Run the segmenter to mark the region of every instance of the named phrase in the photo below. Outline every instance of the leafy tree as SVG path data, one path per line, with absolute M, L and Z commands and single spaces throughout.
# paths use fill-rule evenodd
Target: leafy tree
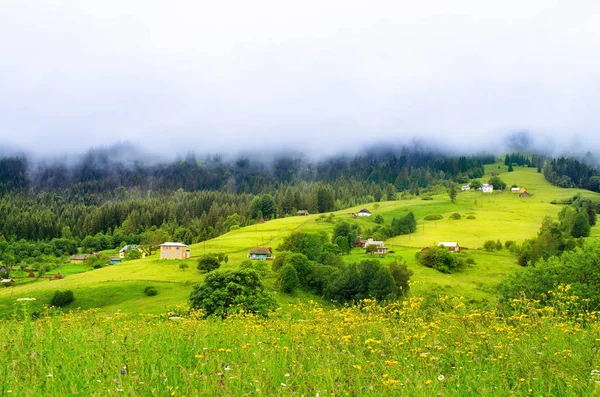
M 262 277 L 264 277 L 268 272 L 268 265 L 266 261 L 259 261 L 245 260 L 240 263 L 239 268 L 242 269 L 250 269 L 254 270 Z
M 495 247 L 498 251 L 502 250 L 503 246 L 502 242 L 498 239 L 496 242 L 496 247 Z
M 332 279 L 326 290 L 326 296 L 339 302 L 356 301 L 369 298 L 379 300 L 387 300 L 396 298 L 397 285 L 389 269 L 381 264 L 378 260 L 365 260 L 357 264 L 353 264 L 348 266 L 336 277 Z
M 586 310 L 600 310 L 600 269 L 597 265 L 600 261 L 600 248 L 596 243 L 587 242 L 581 247 L 576 247 L 574 250 L 562 253 L 561 255 L 539 260 L 535 266 L 528 267 L 523 271 L 511 276 L 502 283 L 500 290 L 504 301 L 519 297 L 525 296 L 529 298 L 541 300 L 545 304 L 552 296 L 547 293 L 556 289 L 559 284 L 570 285 L 572 294 L 584 299 L 590 299 L 589 304 Z
M 448 251 L 445 247 L 437 246 L 439 247 L 430 247 L 417 255 L 418 262 L 427 267 L 433 268 L 443 273 L 453 273 L 462 269 L 463 264 L 458 259 L 456 254 Z
M 412 270 L 410 270 L 405 262 L 400 262 L 397 260 L 395 260 L 389 263 L 388 262 L 388 267 L 397 287 L 396 295 L 401 296 L 405 295 L 409 292 L 410 288 L 410 277 L 414 274 Z
M 265 317 L 278 306 L 273 296 L 266 291 L 257 272 L 253 270 L 245 269 L 241 270 L 222 270 L 209 273 L 201 284 L 195 284 L 189 297 L 190 308 L 201 309 L 205 316 L 218 316 L 225 317 L 230 314 L 240 312 L 257 314 Z
M 322 254 L 323 246 L 328 240 L 328 236 L 316 233 L 311 233 L 296 231 L 283 238 L 283 243 L 278 248 L 279 251 L 289 251 L 304 254 L 310 260 L 319 260 Z
M 276 214 L 276 204 L 274 198 L 270 194 L 266 194 L 261 197 L 260 202 L 260 210 L 261 208 L 262 215 L 265 219 L 269 219 L 273 218 Z
M 279 272 L 278 279 L 278 283 L 281 291 L 286 293 L 291 294 L 298 288 L 300 284 L 297 272 L 293 265 L 289 264 L 281 268 Z
M 139 259 L 142 257 L 142 253 L 137 249 L 132 249 L 127 252 L 126 257 L 127 260 L 132 260 Z
M 450 182 L 448 187 L 447 190 L 447 191 L 452 202 L 454 202 L 456 199 L 458 191 L 457 185 L 453 182 Z
M 593 201 L 589 200 L 587 200 L 585 204 L 585 210 L 588 216 L 588 218 L 590 226 L 594 226 L 596 223 L 597 219 L 597 215 L 596 206 Z
M 373 255 L 376 251 L 377 253 L 377 245 L 373 244 L 370 244 L 365 247 L 365 252 L 371 255 Z
M 204 254 L 199 258 L 198 262 L 197 269 L 202 272 L 208 273 L 219 268 L 220 266 L 220 262 L 217 256 L 213 254 Z
M 280 251 L 272 262 L 271 266 L 271 270 L 274 272 L 278 272 L 282 267 L 288 263 L 289 263 L 289 258 L 292 254 L 292 252 L 288 251 Z
M 493 189 L 496 190 L 502 190 L 506 189 L 506 185 L 499 176 L 494 176 L 489 179 L 488 184 L 493 185 Z
M 351 250 L 351 245 L 349 244 L 348 237 L 346 236 L 337 236 L 334 243 L 339 247 L 339 249 L 342 254 L 349 254 Z
M 344 247 L 348 246 L 348 252 L 353 245 L 356 240 L 358 230 L 356 226 L 350 225 L 347 221 L 342 221 L 335 224 L 332 237 L 332 242 L 338 245 L 343 253 Z M 344 244 L 337 238 L 343 236 L 347 240 L 347 244 Z M 343 248 L 340 244 L 344 245 Z
M 574 223 L 571 231 L 571 235 L 575 238 L 584 237 L 588 237 L 590 234 L 591 228 L 589 223 L 589 219 L 586 213 L 582 212 L 578 212 L 575 217 Z
M 486 240 L 483 245 L 483 247 L 486 251 L 491 252 L 495 250 L 496 248 L 496 243 L 492 240 Z
M 470 186 L 471 188 L 476 190 L 480 188 L 481 188 L 482 184 L 479 180 L 474 180 L 470 182 Z
M 382 215 L 379 214 L 375 216 L 374 221 L 374 222 L 378 224 L 382 224 L 384 223 L 384 219 Z

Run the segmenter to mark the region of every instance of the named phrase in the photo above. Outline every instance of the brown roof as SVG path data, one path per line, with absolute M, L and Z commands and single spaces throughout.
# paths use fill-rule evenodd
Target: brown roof
M 87 255 L 73 255 L 69 258 L 72 260 L 87 260 Z
M 261 248 L 254 248 L 250 249 L 250 254 L 272 254 L 272 250 L 271 247 L 263 247 Z

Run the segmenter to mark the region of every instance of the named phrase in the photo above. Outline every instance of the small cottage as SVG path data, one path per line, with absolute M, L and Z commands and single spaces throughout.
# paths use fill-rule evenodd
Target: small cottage
M 455 252 L 460 252 L 461 248 L 458 244 L 457 242 L 439 242 L 438 247 L 440 246 L 445 247 L 448 251 Z
M 359 211 L 359 212 L 354 215 L 357 217 L 368 217 L 372 215 L 370 211 L 367 209 L 364 208 Z
M 471 189 L 470 185 L 465 185 L 461 187 L 461 191 L 469 191 Z
M 308 216 L 309 214 L 310 213 L 306 210 L 298 210 L 297 213 L 298 216 Z
M 268 260 L 272 259 L 273 256 L 271 247 L 256 247 L 258 248 L 253 248 L 249 251 L 248 258 L 252 260 Z
M 88 256 L 84 254 L 75 254 L 77 255 L 72 255 L 70 258 L 70 263 L 73 264 L 81 264 L 86 262 L 88 258 Z
M 14 286 L 15 284 L 14 280 L 10 279 L 1 279 L 1 285 L 4 287 Z
M 367 247 L 371 245 L 375 245 L 376 247 L 376 251 L 372 252 L 375 254 L 384 255 L 387 253 L 387 249 L 383 241 L 377 241 L 370 238 L 365 241 L 364 245 L 365 253 L 367 253 Z
M 531 194 L 526 191 L 522 193 L 518 196 L 521 198 L 528 198 L 532 196 Z
M 487 184 L 482 184 L 481 189 L 483 193 L 492 193 L 493 191 L 493 185 Z
M 166 242 L 160 245 L 160 259 L 174 260 L 175 259 L 189 259 L 191 255 L 191 252 L 187 245 L 179 242 Z

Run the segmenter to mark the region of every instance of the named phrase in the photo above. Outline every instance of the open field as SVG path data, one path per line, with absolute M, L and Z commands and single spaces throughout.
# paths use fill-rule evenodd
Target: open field
M 561 189 L 551 186 L 535 169 L 517 168 L 515 172 L 507 173 L 493 165 L 488 171 L 498 171 L 506 183 L 525 187 L 534 195 L 526 200 L 509 192 L 487 195 L 473 191 L 459 193 L 456 202 L 452 203 L 446 195 L 437 195 L 431 200 L 414 199 L 383 202 L 342 210 L 334 213 L 334 220 L 343 219 L 360 224 L 363 229 L 375 227 L 374 219 L 353 219 L 350 214 L 365 206 L 375 214 L 381 214 L 387 223 L 409 211 L 414 212 L 418 223 L 417 233 L 392 238 L 385 243 L 396 252 L 381 260 L 389 261 L 396 256 L 405 260 L 414 274 L 412 291 L 415 296 L 434 294 L 462 295 L 478 301 L 494 300 L 493 288 L 504 276 L 520 270 L 514 258 L 507 250 L 491 253 L 480 250 L 485 240 L 515 240 L 519 242 L 536 235 L 544 216 L 555 216 L 561 207 L 549 203 L 554 200 L 561 200 L 580 193 L 585 197 L 600 199 L 599 194 L 573 189 Z M 41 310 L 56 290 L 72 289 L 77 300 L 72 306 L 87 308 L 97 307 L 109 311 L 120 310 L 130 313 L 161 313 L 180 304 L 185 304 L 192 285 L 204 277 L 195 268 L 195 258 L 188 260 L 189 269 L 181 270 L 178 261 L 159 261 L 156 253 L 151 257 L 77 274 L 76 265 L 64 265 L 62 272 L 66 277 L 61 280 L 43 280 L 0 290 L 0 314 L 6 315 L 12 312 L 15 299 L 23 297 L 36 297 L 35 310 Z M 197 257 L 205 252 L 222 252 L 228 254 L 230 260 L 223 267 L 236 267 L 246 256 L 249 249 L 258 246 L 277 247 L 286 235 L 295 230 L 332 232 L 333 224 L 319 220 L 318 214 L 305 217 L 298 216 L 274 220 L 238 229 L 214 239 L 191 246 L 192 256 Z M 414 255 L 421 248 L 434 244 L 440 241 L 456 241 L 462 246 L 469 248 L 465 253 L 476 260 L 476 265 L 460 273 L 445 275 L 417 264 Z M 346 263 L 369 258 L 359 249 L 354 249 L 351 255 L 345 257 Z M 153 284 L 159 291 L 158 296 L 148 297 L 143 294 L 143 288 Z M 424 216 L 440 214 L 444 219 L 436 221 L 423 221 Z M 461 214 L 462 220 L 452 220 L 447 218 L 454 212 Z M 298 298 L 278 295 L 281 302 L 293 301 Z M 592 228 L 592 236 L 600 236 L 599 227 Z M 266 280 L 266 285 L 274 289 L 272 276 Z M 470 214 L 476 219 L 466 219 Z
M 19 302 L 18 321 L 0 321 L 0 331 L 5 337 L 4 357 L 11 359 L 0 367 L 4 395 L 35 396 L 47 395 L 208 396 L 327 396 L 438 396 L 591 396 L 600 394 L 600 363 L 596 354 L 600 331 L 595 313 L 589 313 L 575 321 L 573 316 L 559 310 L 572 302 L 568 296 L 558 294 L 555 309 L 537 307 L 533 302 L 516 301 L 514 315 L 503 317 L 494 310 L 483 310 L 467 305 L 465 299 L 441 297 L 424 305 L 424 298 L 410 298 L 400 303 L 382 307 L 372 302 L 364 302 L 358 307 L 326 308 L 311 302 L 290 305 L 267 320 L 253 316 L 198 320 L 194 315 L 169 319 L 165 316 L 88 312 L 59 315 L 52 313 L 35 321 L 29 319 L 29 302 Z

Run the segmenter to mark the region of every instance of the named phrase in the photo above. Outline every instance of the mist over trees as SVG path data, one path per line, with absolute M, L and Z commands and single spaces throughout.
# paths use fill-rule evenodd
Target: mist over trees
M 200 161 L 192 154 L 171 163 L 150 165 L 130 159 L 126 162 L 121 161 L 122 154 L 113 160 L 107 151 L 90 151 L 73 164 L 60 163 L 36 164 L 22 156 L 0 158 L 0 236 L 7 241 L 24 240 L 41 244 L 34 252 L 73 252 L 71 243 L 69 250 L 51 249 L 43 245 L 62 238 L 72 241 L 90 252 L 118 247 L 125 243 L 142 244 L 152 247 L 168 239 L 191 243 L 213 238 L 227 231 L 259 221 L 294 214 L 300 209 L 315 213 L 332 211 L 369 202 L 396 198 L 396 191 L 416 194 L 432 184 L 447 180 L 464 181 L 483 176 L 483 165 L 495 161 L 493 156 L 452 157 L 422 150 L 403 149 L 397 152 L 371 152 L 353 157 L 337 156 L 310 163 L 294 156 L 277 158 L 270 163 L 244 158 L 224 162 L 218 155 Z

